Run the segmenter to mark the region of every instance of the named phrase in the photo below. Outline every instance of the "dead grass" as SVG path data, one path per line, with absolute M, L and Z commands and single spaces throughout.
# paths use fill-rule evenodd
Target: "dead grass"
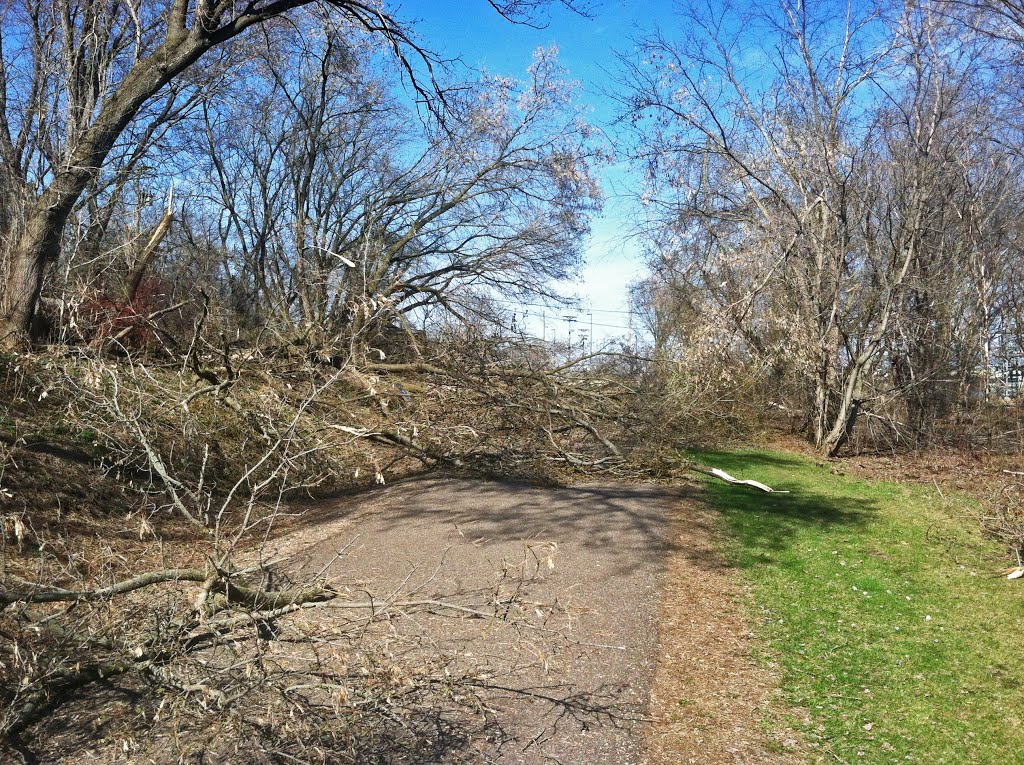
M 781 723 L 775 671 L 755 661 L 753 650 L 755 638 L 746 615 L 748 593 L 737 569 L 722 557 L 723 538 L 719 517 L 694 495 L 676 506 L 670 522 L 670 541 L 660 613 L 660 653 L 651 700 L 651 713 L 656 722 L 649 728 L 648 745 L 651 765 L 742 763 L 753 765 L 795 765 L 804 761 L 798 737 Z

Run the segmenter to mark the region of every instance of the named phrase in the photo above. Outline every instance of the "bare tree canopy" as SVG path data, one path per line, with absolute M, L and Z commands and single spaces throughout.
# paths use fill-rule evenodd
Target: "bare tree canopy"
M 217 71 L 213 55 L 231 56 L 231 43 L 250 29 L 289 23 L 285 19 L 307 6 L 318 9 L 328 28 L 360 30 L 390 48 L 412 87 L 430 108 L 441 114 L 445 107 L 433 77 L 437 58 L 415 40 L 410 28 L 378 5 L 336 0 L 318 5 L 308 0 L 273 0 L 251 3 L 175 0 L 153 3 L 52 2 L 29 0 L 4 4 L 0 56 L 0 150 L 5 208 L 0 236 L 6 260 L 0 302 L 0 335 L 8 346 L 21 344 L 26 336 L 38 301 L 47 267 L 58 259 L 68 219 L 90 184 L 95 183 L 119 141 L 126 140 L 136 163 L 155 133 L 190 107 L 191 85 Z M 509 19 L 529 20 L 545 3 L 490 3 Z M 200 58 L 210 62 L 201 74 L 192 69 Z
M 647 127 L 647 138 L 634 154 L 649 172 L 648 202 L 662 222 L 652 242 L 655 287 L 649 298 L 684 305 L 686 318 L 665 314 L 665 321 L 701 322 L 707 339 L 734 345 L 736 352 L 798 390 L 813 442 L 823 451 L 834 454 L 847 442 L 861 413 L 881 404 L 896 390 L 919 396 L 910 417 L 920 427 L 938 400 L 927 382 L 961 376 L 945 399 L 967 396 L 994 324 L 1000 288 L 994 278 L 1015 256 L 1015 212 L 1021 204 L 1019 133 L 1011 80 L 986 55 L 986 41 L 927 4 L 904 10 L 885 5 L 829 3 L 781 4 L 754 9 L 689 5 L 681 39 L 654 35 L 643 40 L 644 61 L 625 59 L 626 116 Z

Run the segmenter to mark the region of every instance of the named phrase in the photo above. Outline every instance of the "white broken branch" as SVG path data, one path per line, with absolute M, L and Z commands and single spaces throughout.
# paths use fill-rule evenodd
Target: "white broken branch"
M 737 479 L 725 471 L 717 468 L 711 468 L 707 469 L 701 469 L 701 471 L 720 479 L 730 484 L 751 486 L 765 492 L 776 493 L 789 493 L 789 490 L 776 490 L 759 481 L 751 479 Z

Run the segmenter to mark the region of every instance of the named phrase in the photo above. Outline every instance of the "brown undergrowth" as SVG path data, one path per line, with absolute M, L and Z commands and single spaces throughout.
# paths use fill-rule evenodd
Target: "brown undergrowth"
M 386 641 L 367 636 L 365 626 L 428 611 L 465 613 L 449 604 L 388 593 L 382 609 L 379 593 L 338 593 L 314 571 L 308 581 L 295 581 L 267 554 L 268 544 L 303 513 L 303 499 L 354 491 L 427 470 L 516 474 L 556 481 L 560 473 L 623 465 L 622 455 L 607 435 L 608 415 L 620 411 L 627 390 L 613 377 L 530 356 L 467 355 L 465 348 L 429 363 L 375 365 L 235 348 L 226 342 L 177 359 L 116 357 L 102 352 L 61 349 L 0 359 L 0 748 L 13 761 L 67 761 L 95 749 L 164 761 L 190 760 L 204 749 L 240 761 L 402 762 L 419 756 L 461 761 L 466 741 L 489 737 L 490 718 L 475 700 L 474 679 L 451 672 L 447 655 L 411 666 L 396 661 Z M 478 618 L 507 613 L 512 601 L 471 603 Z M 311 621 L 303 615 L 321 608 L 345 618 Z
M 677 504 L 669 525 L 670 540 L 660 611 L 660 651 L 651 698 L 651 724 L 647 735 L 650 765 L 796 765 L 807 762 L 799 738 L 781 722 L 782 711 L 773 670 L 758 663 L 754 656 L 755 638 L 746 615 L 747 592 L 736 570 L 722 555 L 723 536 L 718 515 L 704 504 L 695 488 L 686 500 Z

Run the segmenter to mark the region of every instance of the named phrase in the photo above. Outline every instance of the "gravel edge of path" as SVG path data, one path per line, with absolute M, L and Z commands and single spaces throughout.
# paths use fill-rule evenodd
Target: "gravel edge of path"
M 650 699 L 650 714 L 655 721 L 646 730 L 646 747 L 650 765 L 804 765 L 811 761 L 797 733 L 785 726 L 776 672 L 755 659 L 756 637 L 749 618 L 750 594 L 737 569 L 727 561 L 723 549 L 727 542 L 718 513 L 701 498 L 696 487 L 674 509 L 668 521 L 669 549 L 666 557 L 659 617 L 659 652 Z

